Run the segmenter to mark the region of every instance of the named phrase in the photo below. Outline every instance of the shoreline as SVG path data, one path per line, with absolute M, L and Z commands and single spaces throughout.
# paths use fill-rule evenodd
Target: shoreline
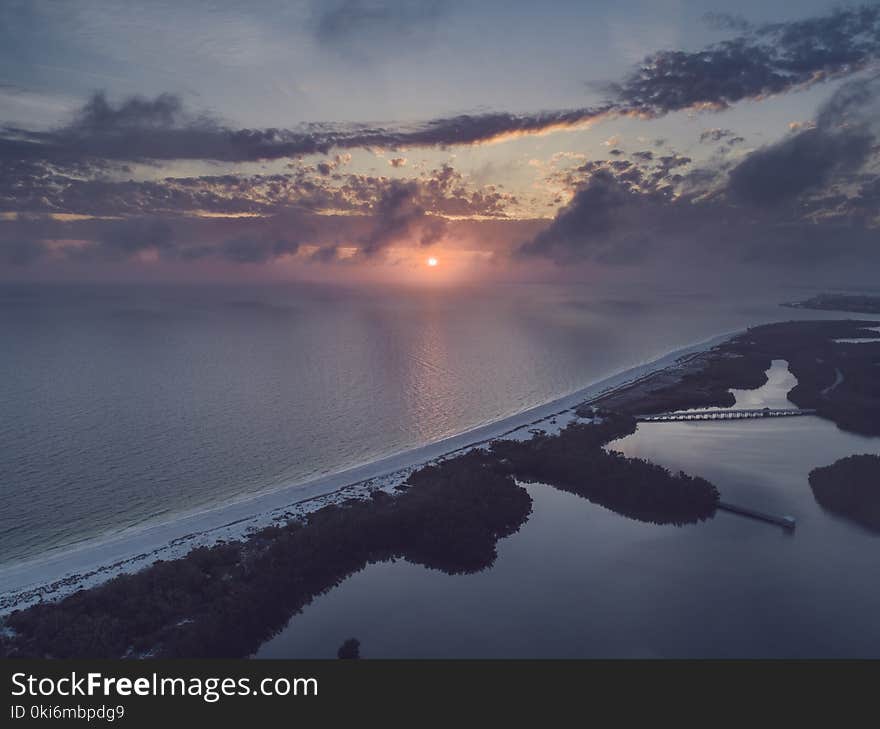
M 361 498 L 376 490 L 390 491 L 418 467 L 505 436 L 546 424 L 557 430 L 564 426 L 555 420 L 567 415 L 567 422 L 575 418 L 574 409 L 676 365 L 682 358 L 707 351 L 745 331 L 741 329 L 724 333 L 671 351 L 649 362 L 620 371 L 565 396 L 434 442 L 304 482 L 293 483 L 195 511 L 179 514 L 166 521 L 135 526 L 38 557 L 0 567 L 0 615 L 45 600 L 54 601 L 80 589 L 94 586 L 124 572 L 135 572 L 159 560 L 180 558 L 194 548 L 244 538 L 250 532 L 278 522 L 296 518 L 321 507 L 351 498 Z

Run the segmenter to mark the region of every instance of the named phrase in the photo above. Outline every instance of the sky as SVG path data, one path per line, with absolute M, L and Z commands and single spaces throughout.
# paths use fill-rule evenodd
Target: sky
M 433 284 L 506 280 L 708 280 L 856 284 L 875 281 L 880 268 L 877 102 L 880 5 L 806 1 L 721 3 L 680 0 L 567 2 L 431 0 L 351 0 L 164 2 L 0 0 L 0 280 L 328 281 Z

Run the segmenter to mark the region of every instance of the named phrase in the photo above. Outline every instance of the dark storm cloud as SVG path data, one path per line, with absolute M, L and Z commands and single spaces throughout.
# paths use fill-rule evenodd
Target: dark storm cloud
M 819 111 L 815 127 L 802 130 L 773 145 L 755 151 L 730 172 L 729 191 L 734 199 L 757 205 L 773 205 L 789 201 L 809 191 L 819 189 L 836 176 L 855 171 L 862 167 L 875 150 L 875 132 L 870 123 L 878 85 L 876 79 L 851 82 L 841 87 Z

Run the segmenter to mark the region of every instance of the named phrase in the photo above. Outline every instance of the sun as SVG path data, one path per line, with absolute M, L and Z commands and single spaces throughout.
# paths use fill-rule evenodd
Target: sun
M 439 262 L 437 258 L 433 257 L 429 257 L 426 262 L 429 267 L 433 267 L 437 266 Z

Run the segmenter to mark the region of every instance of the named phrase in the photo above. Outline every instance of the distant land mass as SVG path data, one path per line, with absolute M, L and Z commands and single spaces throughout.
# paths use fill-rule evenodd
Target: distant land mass
M 839 460 L 829 466 L 814 469 L 809 476 L 809 482 L 817 502 L 824 508 L 831 512 L 847 518 L 875 532 L 880 532 L 880 456 L 866 454 L 850 456 Z
M 651 414 L 688 408 L 731 407 L 735 400 L 730 388 L 750 389 L 762 386 L 766 381 L 765 373 L 773 359 L 785 359 L 798 382 L 787 397 L 798 408 L 815 409 L 818 416 L 834 422 L 840 429 L 863 435 L 880 435 L 880 390 L 877 386 L 880 345 L 872 328 L 877 322 L 865 320 L 787 322 L 757 326 L 702 355 L 692 358 L 684 369 L 675 373 L 661 372 L 647 380 L 597 400 L 596 404 L 607 410 L 626 415 Z M 865 340 L 859 343 L 839 343 L 846 339 Z
M 847 294 L 827 294 L 820 294 L 803 301 L 782 304 L 787 307 L 820 310 L 844 311 L 861 313 L 880 314 L 880 296 Z

